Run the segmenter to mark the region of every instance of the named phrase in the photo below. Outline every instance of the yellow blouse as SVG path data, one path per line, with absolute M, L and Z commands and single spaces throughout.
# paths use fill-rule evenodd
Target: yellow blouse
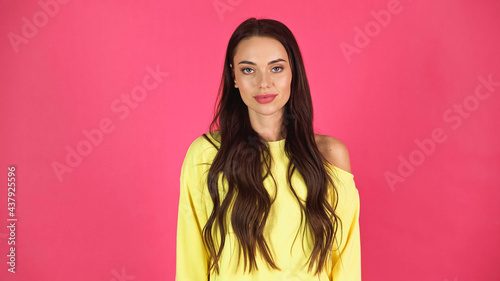
M 342 228 L 338 226 L 337 235 L 331 256 L 320 275 L 314 276 L 314 270 L 307 272 L 307 261 L 312 250 L 312 236 L 306 230 L 303 246 L 302 241 L 304 222 L 298 235 L 297 234 L 300 223 L 300 209 L 297 200 L 287 185 L 286 175 L 288 159 L 284 151 L 285 140 L 268 142 L 273 160 L 271 171 L 276 181 L 277 189 L 269 175 L 263 182 L 272 199 L 276 190 L 278 195 L 272 205 L 265 228 L 264 235 L 276 264 L 281 270 L 272 269 L 257 251 L 256 258 L 258 270 L 243 273 L 243 253 L 241 255 L 239 268 L 237 267 L 238 257 L 238 241 L 230 226 L 226 235 L 226 241 L 220 261 L 220 274 L 212 273 L 208 276 L 208 254 L 204 246 L 202 230 L 211 212 L 213 204 L 207 189 L 206 178 L 210 165 L 196 165 L 200 163 L 211 163 L 217 152 L 216 148 L 202 136 L 194 140 L 188 149 L 182 166 L 180 178 L 180 191 L 177 228 L 176 281 L 242 281 L 253 280 L 274 281 L 279 280 L 294 281 L 357 281 L 361 280 L 359 213 L 360 207 L 358 191 L 351 173 L 330 165 L 335 173 L 334 182 L 338 190 L 339 199 L 336 211 L 342 222 Z M 299 198 L 304 199 L 307 192 L 303 179 L 296 169 L 292 177 L 292 184 Z M 223 197 L 222 188 L 227 182 L 222 183 L 219 176 L 219 186 L 222 203 Z M 214 237 L 215 242 L 220 241 L 220 237 Z M 337 241 L 341 239 L 340 248 Z M 208 133 L 206 134 L 217 144 Z

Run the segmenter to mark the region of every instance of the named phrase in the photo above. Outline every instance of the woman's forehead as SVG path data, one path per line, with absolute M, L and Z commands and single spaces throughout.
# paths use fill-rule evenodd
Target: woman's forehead
M 287 61 L 288 58 L 286 50 L 282 44 L 277 40 L 273 38 L 268 37 L 252 36 L 254 37 L 246 38 L 240 41 L 235 50 L 235 54 L 234 59 L 237 65 L 241 60 L 250 61 L 259 64 L 266 64 L 280 58 Z

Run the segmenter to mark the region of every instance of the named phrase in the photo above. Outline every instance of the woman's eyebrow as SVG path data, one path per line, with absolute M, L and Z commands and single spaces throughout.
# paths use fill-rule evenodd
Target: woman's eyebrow
M 256 63 L 249 61 L 241 61 L 237 64 L 247 64 L 256 65 Z M 268 65 L 271 64 L 281 61 L 286 62 L 284 59 L 278 58 L 280 59 L 276 59 L 269 62 Z

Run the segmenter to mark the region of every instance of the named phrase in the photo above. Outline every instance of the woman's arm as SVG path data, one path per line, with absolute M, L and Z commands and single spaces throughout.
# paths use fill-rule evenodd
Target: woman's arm
M 332 249 L 332 270 L 329 276 L 331 281 L 361 281 L 361 275 L 360 237 L 359 222 L 359 214 L 360 208 L 359 193 L 355 185 L 351 171 L 349 153 L 346 146 L 339 140 L 329 136 L 325 136 L 319 147 L 327 159 L 335 168 L 338 172 L 338 181 L 335 182 L 339 197 L 336 213 L 340 217 L 342 224 L 342 228 L 338 227 L 334 249 Z M 337 242 L 341 240 L 340 246 Z
M 339 212 L 340 219 L 342 220 L 342 228 L 339 228 L 337 234 L 338 239 L 340 240 L 340 232 L 342 240 L 338 249 L 337 248 L 337 242 L 332 252 L 333 262 L 333 269 L 331 275 L 330 280 L 341 281 L 361 281 L 361 262 L 360 239 L 359 218 L 360 204 L 358 190 L 348 190 L 352 187 L 346 187 L 348 195 L 346 197 L 350 198 L 350 202 L 346 202 L 345 206 Z M 344 203 L 339 202 L 339 206 Z
M 204 165 L 197 165 L 201 160 L 201 149 L 199 140 L 195 140 L 191 145 L 188 150 L 182 166 L 180 180 L 180 188 L 177 229 L 176 275 L 176 281 L 198 281 L 209 280 L 208 273 L 208 255 L 205 249 L 203 239 L 202 230 L 207 220 L 207 215 L 205 209 L 205 205 L 202 193 L 201 170 Z

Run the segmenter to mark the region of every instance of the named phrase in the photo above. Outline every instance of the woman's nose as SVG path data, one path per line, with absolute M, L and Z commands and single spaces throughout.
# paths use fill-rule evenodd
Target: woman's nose
M 260 77 L 260 86 L 261 88 L 265 88 L 270 87 L 271 82 L 271 78 L 269 74 L 263 71 Z

